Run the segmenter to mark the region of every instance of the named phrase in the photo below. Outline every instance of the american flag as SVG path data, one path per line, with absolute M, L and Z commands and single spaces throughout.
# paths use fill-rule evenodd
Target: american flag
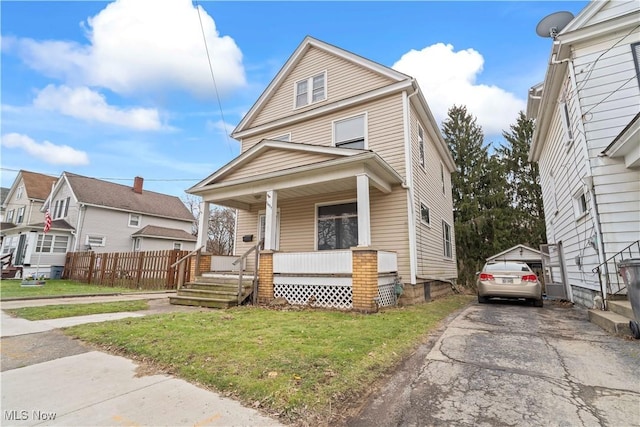
M 51 229 L 52 219 L 48 208 L 47 211 L 45 213 L 44 232 L 45 233 L 46 233 Z

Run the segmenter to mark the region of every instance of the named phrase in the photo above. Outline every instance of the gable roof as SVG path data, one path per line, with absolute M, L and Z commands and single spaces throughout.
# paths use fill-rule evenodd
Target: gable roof
M 39 173 L 24 170 L 20 170 L 17 175 L 10 189 L 2 201 L 3 206 L 12 196 L 19 186 L 21 181 L 24 185 L 24 190 L 25 198 L 41 201 L 45 201 L 57 179 L 56 177 Z
M 293 53 L 248 112 L 247 112 L 231 134 L 235 137 L 239 133 L 245 130 L 274 94 L 309 49 L 316 48 L 355 63 L 365 68 L 396 81 L 396 82 L 407 81 L 412 81 L 411 77 L 407 75 L 375 62 L 335 46 L 314 38 L 310 36 L 306 36 L 299 46 Z
M 197 237 L 183 230 L 171 228 L 157 226 L 151 225 L 147 225 L 130 236 L 135 237 L 152 237 L 156 238 L 177 240 L 186 241 L 197 241 Z
M 140 193 L 134 192 L 132 187 L 66 172 L 64 172 L 54 191 L 54 193 L 63 182 L 67 182 L 77 202 L 87 205 L 155 216 L 188 221 L 193 221 L 194 217 L 181 200 L 177 197 L 160 193 L 144 190 Z
M 492 261 L 501 260 L 512 260 L 531 261 L 541 259 L 541 252 L 537 250 L 522 244 L 519 244 L 515 246 L 492 256 L 486 259 L 487 262 Z
M 269 149 L 276 149 L 296 151 L 302 151 L 310 153 L 314 153 L 337 156 L 338 157 L 346 157 L 368 151 L 366 150 L 340 148 L 299 143 L 284 141 L 263 139 L 258 143 L 232 160 L 209 176 L 186 191 L 188 193 L 193 190 L 206 186 L 213 183 L 223 176 L 247 163 Z

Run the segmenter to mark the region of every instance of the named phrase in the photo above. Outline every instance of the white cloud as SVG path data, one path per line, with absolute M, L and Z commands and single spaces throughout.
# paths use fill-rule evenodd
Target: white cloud
M 227 135 L 231 134 L 235 128 L 236 125 L 233 125 L 229 123 L 226 123 L 221 120 L 213 121 L 215 120 L 206 120 L 205 127 L 207 131 L 219 133 Z
M 20 39 L 10 44 L 13 48 L 17 47 L 24 61 L 30 66 L 48 76 L 64 79 L 68 84 L 106 87 L 120 94 L 148 92 L 160 89 L 182 89 L 199 96 L 211 96 L 214 90 L 197 10 L 190 0 L 116 0 L 83 24 L 89 44 L 64 41 L 38 41 L 30 39 Z M 221 93 L 227 93 L 246 84 L 242 53 L 231 37 L 219 35 L 214 20 L 200 7 L 200 13 L 218 89 Z
M 435 117 L 440 125 L 447 116 L 448 109 L 455 105 L 465 105 L 469 113 L 475 116 L 485 135 L 499 135 L 516 121 L 518 112 L 526 107 L 525 101 L 518 98 L 513 94 L 493 85 L 476 84 L 476 77 L 482 72 L 484 60 L 481 54 L 473 49 L 468 49 L 455 52 L 453 45 L 438 43 L 418 51 L 412 50 L 403 55 L 392 68 L 416 78 Z
M 18 148 L 24 150 L 27 154 L 33 158 L 33 162 L 40 160 L 50 164 L 63 165 L 85 165 L 89 164 L 89 159 L 86 152 L 77 150 L 67 145 L 56 145 L 48 141 L 43 141 L 42 143 L 38 143 L 28 136 L 16 133 L 2 134 L 1 145 L 8 148 Z
M 38 93 L 34 101 L 34 106 L 41 109 L 57 111 L 63 114 L 88 121 L 105 123 L 140 130 L 160 130 L 162 126 L 157 109 L 137 108 L 121 109 L 108 105 L 103 95 L 86 87 L 74 87 L 49 85 Z

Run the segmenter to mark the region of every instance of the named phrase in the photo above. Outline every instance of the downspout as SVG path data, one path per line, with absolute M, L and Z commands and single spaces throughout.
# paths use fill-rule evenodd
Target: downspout
M 403 186 L 407 191 L 408 195 L 407 200 L 407 204 L 409 220 L 409 241 L 410 263 L 410 284 L 415 286 L 417 273 L 417 249 L 415 231 L 416 222 L 415 217 L 414 195 L 412 169 L 411 141 L 410 128 L 410 98 L 418 93 L 416 89 L 412 94 L 408 95 L 406 91 L 402 91 L 403 99 L 404 139 L 405 149 L 406 181 Z M 415 81 L 415 79 L 412 79 L 412 88 Z
M 74 238 L 74 247 L 73 252 L 77 252 L 78 248 L 78 242 L 82 235 L 82 230 L 84 219 L 83 213 L 86 209 L 86 206 L 83 204 L 79 204 L 78 213 L 78 217 L 76 225 L 76 232 Z
M 607 284 L 609 280 L 608 266 L 605 261 L 606 260 L 604 243 L 596 196 L 592 170 L 592 166 L 587 143 L 587 137 L 584 126 L 582 108 L 578 91 L 573 61 L 568 58 L 568 66 L 570 75 L 572 90 L 576 96 L 576 101 L 579 113 L 579 118 L 578 125 L 580 133 L 583 135 L 584 143 L 582 144 L 585 160 L 586 175 L 582 180 L 584 184 L 587 188 L 590 195 L 590 205 L 593 215 L 597 238 L 600 246 L 597 252 L 599 265 L 603 265 Z M 603 301 L 603 310 L 607 310 L 607 287 L 602 284 L 601 276 L 599 277 L 600 289 Z M 571 300 L 573 300 L 571 292 Z M 569 292 L 571 290 L 569 285 Z

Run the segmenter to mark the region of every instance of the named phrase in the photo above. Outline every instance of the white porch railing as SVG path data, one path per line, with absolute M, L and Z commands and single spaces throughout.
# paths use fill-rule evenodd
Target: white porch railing
M 337 251 L 303 252 L 281 253 L 274 253 L 273 260 L 273 268 L 274 274 L 352 274 L 352 254 L 350 250 L 339 250 Z

